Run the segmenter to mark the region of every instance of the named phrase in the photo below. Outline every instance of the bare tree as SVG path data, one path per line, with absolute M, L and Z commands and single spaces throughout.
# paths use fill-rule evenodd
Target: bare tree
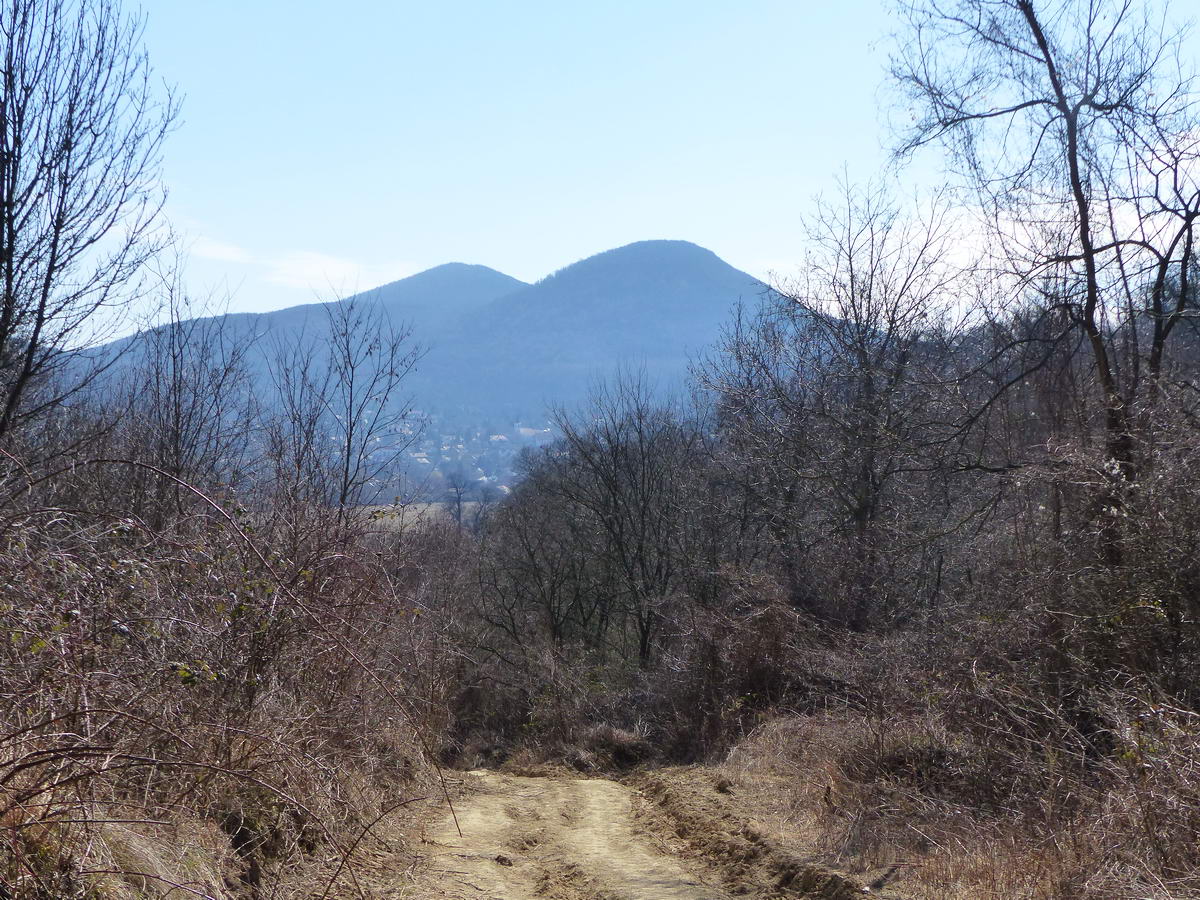
M 647 667 L 664 639 L 669 603 L 682 587 L 691 556 L 688 546 L 690 530 L 685 511 L 691 496 L 691 481 L 701 468 L 703 444 L 698 430 L 673 406 L 655 399 L 651 388 L 640 375 L 620 373 L 611 384 L 596 389 L 588 409 L 577 417 L 558 412 L 554 419 L 562 434 L 566 465 L 557 481 L 557 490 L 578 516 L 593 546 L 585 551 L 603 560 L 607 585 L 601 587 L 612 606 L 610 618 L 620 617 L 633 626 L 639 663 Z
M 692 549 L 694 484 L 704 476 L 703 440 L 695 424 L 671 404 L 657 401 L 643 379 L 625 372 L 594 392 L 589 405 L 573 415 L 560 410 L 554 419 L 564 436 L 552 445 L 526 454 L 522 459 L 523 477 L 513 492 L 490 517 L 483 533 L 481 618 L 522 648 L 546 637 L 556 649 L 568 645 L 650 666 L 672 637 L 672 615 L 679 610 L 690 569 L 698 556 Z
M 250 350 L 257 336 L 253 329 L 240 329 L 233 319 L 222 315 L 207 315 L 204 304 L 191 300 L 183 287 L 177 267 L 162 277 L 163 304 L 170 317 L 166 323 L 141 335 L 130 357 L 131 367 L 121 434 L 127 445 L 124 455 L 152 464 L 155 470 L 136 469 L 128 475 L 135 502 L 148 501 L 152 515 L 150 525 L 159 529 L 167 516 L 181 517 L 184 505 L 194 503 L 194 495 L 180 486 L 182 481 L 209 491 L 231 491 L 245 486 L 250 473 L 254 434 L 259 414 L 258 400 L 251 388 L 249 365 Z
M 809 246 L 803 279 L 778 285 L 759 311 L 737 319 L 718 354 L 698 371 L 701 383 L 716 396 L 724 457 L 775 541 L 778 562 L 787 573 L 795 602 L 816 612 L 865 625 L 876 600 L 887 524 L 919 474 L 935 466 L 929 451 L 941 439 L 938 423 L 948 417 L 938 404 L 949 340 L 942 324 L 957 292 L 957 271 L 948 259 L 952 231 L 943 206 L 935 202 L 922 212 L 903 212 L 880 186 L 859 190 L 846 185 L 838 202 L 821 202 L 807 224 Z M 838 546 L 848 555 L 833 565 L 814 565 L 814 561 Z M 844 579 L 826 592 L 815 585 L 819 573 Z
M 144 265 L 164 244 L 158 224 L 162 195 L 158 180 L 160 147 L 177 113 L 175 100 L 157 89 L 141 42 L 142 19 L 124 15 L 115 0 L 8 0 L 0 10 L 0 264 L 0 438 L 26 419 L 54 406 L 96 373 L 97 363 L 83 360 L 73 351 L 98 335 L 142 289 Z M 69 376 L 54 384 L 52 376 L 70 371 Z
M 461 526 L 463 522 L 464 509 L 476 485 L 475 480 L 467 472 L 463 465 L 459 463 L 445 474 L 446 494 L 449 503 L 450 513 L 456 524 Z
M 321 364 L 318 339 L 302 333 L 289 340 L 274 336 L 268 354 L 267 365 L 273 388 L 270 405 L 264 405 L 263 439 L 270 472 L 268 504 L 280 507 L 324 505 L 330 497 L 330 449 L 324 426 L 326 399 L 328 388 L 328 369 Z
M 327 306 L 329 322 L 330 391 L 326 401 L 328 427 L 339 454 L 334 501 L 339 510 L 380 498 L 377 481 L 395 479 L 394 467 L 405 449 L 416 439 L 410 414 L 413 404 L 400 393 L 404 382 L 425 351 L 412 341 L 411 326 L 393 324 L 380 306 L 370 301 L 354 298 Z
M 1134 432 L 1139 404 L 1152 403 L 1160 388 L 1168 341 L 1193 308 L 1194 224 L 1200 213 L 1200 176 L 1191 80 L 1181 67 L 1179 37 L 1156 10 L 1127 0 L 907 0 L 901 4 L 909 29 L 892 71 L 919 111 L 914 126 L 903 138 L 902 154 L 932 143 L 944 145 L 983 209 L 1009 298 L 1038 296 L 1047 318 L 1058 326 L 1045 340 L 1051 346 L 1067 345 L 1075 332 L 1084 336 L 1106 452 L 1125 482 L 1135 476 Z
M 474 509 L 470 518 L 472 531 L 478 534 L 483 532 L 495 508 L 503 498 L 504 494 L 500 487 L 489 481 L 478 481 L 476 485 L 476 499 Z
M 513 495 L 490 520 L 482 536 L 481 599 L 477 612 L 487 625 L 502 632 L 514 646 L 535 645 L 544 635 L 556 650 L 571 641 L 587 647 L 599 647 L 606 638 L 613 612 L 594 590 L 599 567 L 589 528 L 556 487 L 563 459 L 544 452 L 530 456 L 528 476 L 516 488 Z
M 336 510 L 342 521 L 355 506 L 388 498 L 384 487 L 396 485 L 401 455 L 419 435 L 419 423 L 412 422 L 410 402 L 401 393 L 404 381 L 419 360 L 424 349 L 412 342 L 410 328 L 393 324 L 380 306 L 369 299 L 354 298 L 327 305 L 325 326 L 319 333 L 298 336 L 292 343 L 277 343 L 269 364 L 280 409 L 267 428 L 268 455 L 276 470 L 275 484 L 303 503 L 318 503 Z

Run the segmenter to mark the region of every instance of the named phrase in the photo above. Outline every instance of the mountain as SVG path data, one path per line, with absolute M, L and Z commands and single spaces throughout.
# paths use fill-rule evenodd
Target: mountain
M 570 266 L 533 285 L 495 299 L 483 309 L 473 324 L 495 338 L 503 337 L 513 349 L 535 354 L 545 361 L 609 364 L 616 358 L 678 358 L 681 351 L 698 350 L 712 341 L 737 299 L 754 297 L 764 288 L 757 280 L 727 264 L 710 251 L 684 241 L 644 241 L 601 253 Z
M 355 296 L 361 305 L 380 308 L 394 324 L 411 324 L 413 339 L 427 352 L 404 383 L 404 395 L 429 417 L 425 438 L 410 454 L 412 466 L 431 474 L 460 468 L 507 480 L 519 447 L 553 437 L 543 426 L 551 407 L 575 408 L 585 400 L 591 387 L 623 366 L 643 372 L 650 384 L 664 391 L 683 387 L 690 360 L 714 343 L 738 302 L 754 305 L 766 290 L 765 285 L 693 243 L 662 240 L 635 243 L 589 257 L 530 285 L 484 266 L 449 263 Z M 216 336 L 220 346 L 249 346 L 243 359 L 257 395 L 268 402 L 275 394 L 280 358 L 299 364 L 308 357 L 281 355 L 280 347 L 318 346 L 328 332 L 330 304 L 316 303 L 260 314 L 233 314 L 185 323 L 185 334 Z M 94 350 L 102 363 L 124 349 L 105 377 L 135 377 L 153 344 L 142 334 Z
M 461 319 L 485 307 L 490 301 L 528 285 L 524 282 L 485 266 L 450 262 L 334 303 L 353 301 L 382 308 L 389 320 L 398 326 L 411 326 L 414 340 L 428 347 L 431 336 L 442 333 Z M 188 321 L 204 323 L 209 334 L 219 332 L 230 345 L 249 339 L 253 345 L 244 360 L 256 378 L 267 378 L 270 361 L 276 346 L 293 338 L 319 339 L 328 332 L 330 303 L 310 303 L 265 313 L 234 313 Z M 97 348 L 86 356 L 82 369 L 98 359 L 120 357 L 112 372 L 119 375 L 129 366 L 137 366 L 139 343 L 146 339 L 145 334 L 126 337 Z
M 521 416 L 536 416 L 549 404 L 573 405 L 583 399 L 590 384 L 622 364 L 644 369 L 649 378 L 669 388 L 683 379 L 690 357 L 713 343 L 738 301 L 755 302 L 766 288 L 761 282 L 724 262 L 712 252 L 689 242 L 660 240 L 635 243 L 586 258 L 534 284 L 518 288 L 463 316 L 432 337 L 433 348 L 423 364 L 419 380 L 430 398 L 429 404 L 446 411 L 457 409 Z

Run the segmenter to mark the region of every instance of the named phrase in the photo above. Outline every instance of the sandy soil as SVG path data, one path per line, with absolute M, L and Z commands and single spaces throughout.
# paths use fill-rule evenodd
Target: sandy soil
M 475 771 L 468 776 L 468 791 L 456 804 L 457 823 L 448 813 L 427 827 L 424 848 L 425 861 L 410 898 L 471 898 L 477 900 L 722 900 L 734 897 L 804 897 L 838 900 L 863 896 L 863 889 L 836 874 L 782 853 L 718 806 L 695 802 L 660 780 L 624 782 L 561 776 L 532 777 Z

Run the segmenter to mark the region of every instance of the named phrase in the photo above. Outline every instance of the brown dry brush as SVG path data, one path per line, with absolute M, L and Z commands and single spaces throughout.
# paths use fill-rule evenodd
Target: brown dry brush
M 9 466 L 0 541 L 0 814 L 0 883 L 12 898 L 150 896 L 320 896 L 323 889 L 357 892 L 353 851 L 370 844 L 381 817 L 430 788 L 425 782 L 444 720 L 437 715 L 445 682 L 430 616 L 422 616 L 421 563 L 400 536 L 369 522 L 337 522 L 327 510 L 291 510 L 286 541 L 264 524 L 267 517 L 188 488 L 186 512 L 154 531 L 139 517 L 111 512 L 121 500 L 90 497 L 97 474 L 131 468 L 129 461 L 94 459 L 37 479 L 17 465 Z
M 1043 695 L 1024 694 L 994 682 L 964 685 L 962 698 L 946 692 L 915 709 L 891 708 L 878 715 L 845 711 L 770 720 L 738 748 L 725 764 L 739 785 L 748 788 L 768 776 L 782 799 L 779 816 L 811 838 L 829 861 L 861 871 L 902 865 L 905 892 L 920 897 L 973 896 L 1048 898 L 1189 897 L 1200 889 L 1195 852 L 1197 837 L 1197 728 L 1191 713 L 1126 692 L 1110 691 L 1101 708 L 1112 729 L 1113 749 L 1102 757 L 1081 749 L 1088 741 L 1070 722 L 1071 712 L 1051 707 Z M 961 706 L 973 707 L 969 723 Z M 942 705 L 961 709 L 943 714 Z
M 591 607 L 616 597 L 591 531 L 574 537 L 531 480 L 500 508 L 485 536 L 478 602 L 483 623 L 459 637 L 476 663 L 465 667 L 453 736 L 465 763 L 554 759 L 588 771 L 664 761 L 720 761 L 733 747 L 732 765 L 786 776 L 779 794 L 793 797 L 786 815 L 805 822 L 831 861 L 847 867 L 900 866 L 905 885 L 926 895 L 1052 898 L 1182 897 L 1200 895 L 1200 772 L 1195 762 L 1198 747 L 1196 567 L 1200 488 L 1193 426 L 1164 419 L 1141 454 L 1144 475 L 1136 482 L 1115 482 L 1111 464 L 1085 443 L 1045 445 L 1036 461 L 1010 471 L 964 477 L 957 501 L 982 512 L 945 517 L 964 524 L 952 532 L 930 513 L 920 484 L 894 503 L 877 548 L 878 612 L 864 629 L 812 610 L 835 610 L 858 572 L 837 562 L 841 548 L 814 529 L 786 547 L 807 577 L 804 596 L 770 551 L 754 556 L 726 530 L 716 566 L 686 544 L 675 562 L 689 574 L 659 606 L 653 658 L 645 665 L 614 625 L 607 636 L 584 630 Z M 1120 535 L 1122 565 L 1108 563 L 1114 533 Z M 522 509 L 540 540 L 527 541 Z
M 1015 500 L 989 533 L 990 554 L 965 546 L 974 561 L 972 581 L 959 586 L 957 602 L 932 620 L 888 632 L 851 636 L 825 658 L 845 689 L 826 711 L 766 721 L 728 760 L 732 770 L 750 777 L 783 776 L 791 799 L 780 814 L 795 824 L 805 824 L 832 861 L 855 867 L 901 866 L 905 890 L 926 897 L 967 896 L 1050 898 L 1188 897 L 1200 895 L 1200 770 L 1196 765 L 1200 728 L 1194 694 L 1196 623 L 1192 585 L 1197 487 L 1195 465 L 1178 457 L 1193 440 L 1179 432 L 1146 463 L 1152 475 L 1126 488 L 1121 508 L 1123 567 L 1105 566 L 1102 527 L 1082 508 L 1058 520 L 1058 533 L 1017 549 L 1008 539 L 1014 526 L 1047 531 L 1050 511 Z M 1022 473 L 1023 490 L 1039 479 L 1076 485 L 1082 495 L 1100 489 L 1106 470 L 1083 453 L 1070 453 L 1038 472 Z

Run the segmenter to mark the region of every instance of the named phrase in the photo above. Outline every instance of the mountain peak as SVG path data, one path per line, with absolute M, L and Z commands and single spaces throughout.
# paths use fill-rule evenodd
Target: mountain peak
M 689 241 L 677 239 L 648 239 L 630 243 L 595 255 L 598 256 L 621 255 L 653 255 L 659 257 L 695 258 L 700 257 L 718 259 L 715 253 L 708 249 Z
M 449 262 L 422 271 L 402 279 L 362 292 L 363 297 L 383 293 L 392 293 L 398 288 L 407 293 L 418 293 L 426 291 L 443 289 L 480 291 L 497 296 L 504 292 L 526 286 L 524 282 L 484 265 Z
M 539 284 L 563 277 L 594 277 L 597 272 L 604 270 L 614 274 L 624 269 L 629 276 L 638 278 L 671 272 L 680 268 L 705 270 L 724 269 L 735 271 L 710 250 L 688 241 L 659 239 L 640 241 L 598 253 L 558 270 L 540 281 Z

